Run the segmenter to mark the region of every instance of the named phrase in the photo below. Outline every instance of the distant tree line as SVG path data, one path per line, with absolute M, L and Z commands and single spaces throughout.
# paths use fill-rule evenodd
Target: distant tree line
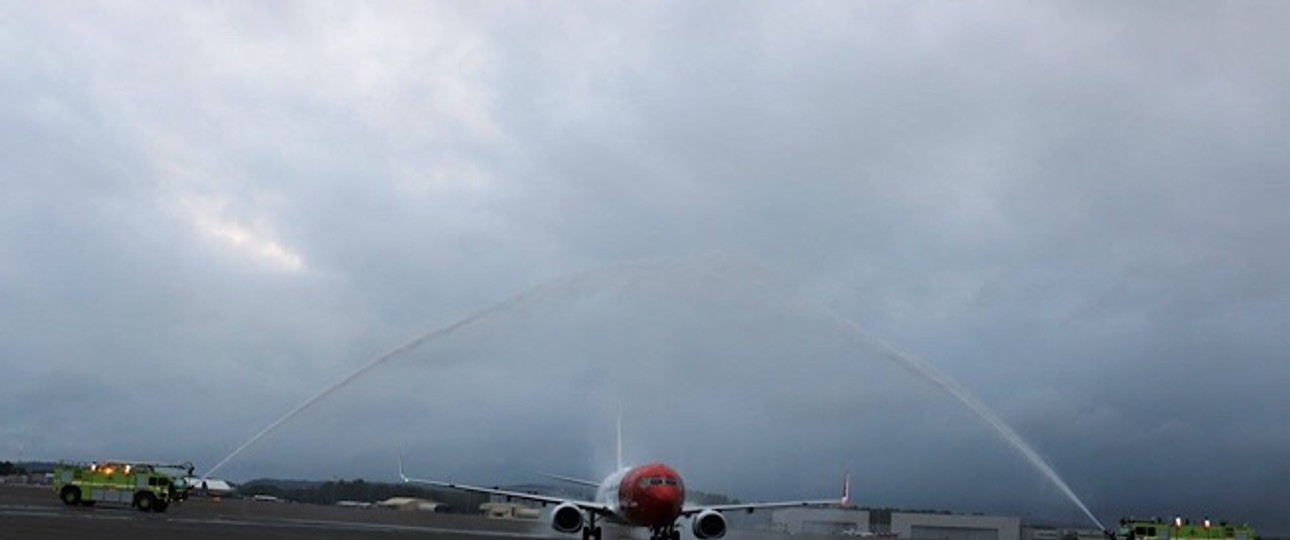
M 402 484 L 392 484 L 366 481 L 362 479 L 330 481 L 309 485 L 294 485 L 286 486 L 272 479 L 261 479 L 251 481 L 238 487 L 238 491 L 244 496 L 269 495 L 292 501 L 316 504 L 332 505 L 339 501 L 379 502 L 394 497 L 412 497 L 445 504 L 450 507 L 449 511 L 461 513 L 478 513 L 480 504 L 488 502 L 490 498 L 486 495 L 450 490 L 440 490 Z
M 8 461 L 0 462 L 0 476 L 17 475 L 23 475 L 27 474 L 27 470 L 23 467 Z
M 480 513 L 479 506 L 493 499 L 487 495 L 454 490 L 443 490 L 399 483 L 394 484 L 366 481 L 362 479 L 315 482 L 290 481 L 273 479 L 256 479 L 237 487 L 242 496 L 269 495 L 291 501 L 315 504 L 332 505 L 339 501 L 379 502 L 394 497 L 412 497 L 445 504 L 451 508 L 447 511 L 458 513 Z M 687 501 L 702 505 L 739 504 L 739 500 L 722 494 L 687 490 Z

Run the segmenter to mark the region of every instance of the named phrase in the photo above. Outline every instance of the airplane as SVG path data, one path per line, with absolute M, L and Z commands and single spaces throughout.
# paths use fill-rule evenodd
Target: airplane
M 543 505 L 556 505 L 551 515 L 552 528 L 563 533 L 582 533 L 582 540 L 602 540 L 602 528 L 596 524 L 598 520 L 630 527 L 647 527 L 651 533 L 651 540 L 680 540 L 679 518 L 690 518 L 693 536 L 700 540 L 716 540 L 725 536 L 727 525 L 723 512 L 736 511 L 752 512 L 759 509 L 814 506 L 833 506 L 848 507 L 850 503 L 850 473 L 844 476 L 841 499 L 791 501 L 697 506 L 685 504 L 685 485 L 679 473 L 665 464 L 655 463 L 631 467 L 622 467 L 621 428 L 619 434 L 618 470 L 600 482 L 559 475 L 544 475 L 559 480 L 595 488 L 597 493 L 592 501 L 572 499 L 442 481 L 411 478 L 404 473 L 401 452 L 399 458 L 399 476 L 406 483 L 413 483 L 537 502 Z

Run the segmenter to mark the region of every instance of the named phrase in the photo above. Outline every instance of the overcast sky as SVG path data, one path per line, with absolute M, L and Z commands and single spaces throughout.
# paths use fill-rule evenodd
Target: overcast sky
M 832 496 L 843 469 L 853 471 L 857 503 L 1083 520 L 1075 506 L 966 408 L 835 321 L 834 313 L 951 374 L 1032 443 L 1101 518 L 1180 514 L 1250 522 L 1262 531 L 1290 534 L 1290 431 L 1285 386 L 1290 377 L 1290 134 L 1289 10 L 1284 3 L 646 3 L 56 3 L 0 2 L 0 409 L 0 457 L 11 459 L 180 459 L 207 469 L 273 419 L 382 352 L 537 286 L 537 290 L 379 367 L 269 435 L 219 471 L 223 477 L 394 478 L 394 450 L 402 445 L 416 474 L 491 484 L 533 481 L 532 470 L 599 478 L 612 467 L 614 415 L 623 407 L 628 460 L 672 462 L 694 487 L 749 499 Z

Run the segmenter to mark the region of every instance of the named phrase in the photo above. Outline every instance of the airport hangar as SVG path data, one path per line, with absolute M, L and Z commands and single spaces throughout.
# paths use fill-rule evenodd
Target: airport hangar
M 833 535 L 895 537 L 905 540 L 1020 540 L 1020 517 L 1013 517 L 902 511 L 883 509 L 821 508 L 790 508 L 775 511 L 772 515 L 772 522 L 776 528 L 791 534 L 799 533 Z

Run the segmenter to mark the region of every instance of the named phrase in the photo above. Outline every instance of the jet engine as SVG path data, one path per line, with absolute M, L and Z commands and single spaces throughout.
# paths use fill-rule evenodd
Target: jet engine
M 572 533 L 582 530 L 584 518 L 583 513 L 575 504 L 565 502 L 559 505 L 552 511 L 552 527 L 557 531 L 565 533 Z
M 700 540 L 715 539 L 721 538 L 725 535 L 727 527 L 726 520 L 721 513 L 713 510 L 706 510 L 696 515 L 692 520 L 692 531 L 695 537 Z

